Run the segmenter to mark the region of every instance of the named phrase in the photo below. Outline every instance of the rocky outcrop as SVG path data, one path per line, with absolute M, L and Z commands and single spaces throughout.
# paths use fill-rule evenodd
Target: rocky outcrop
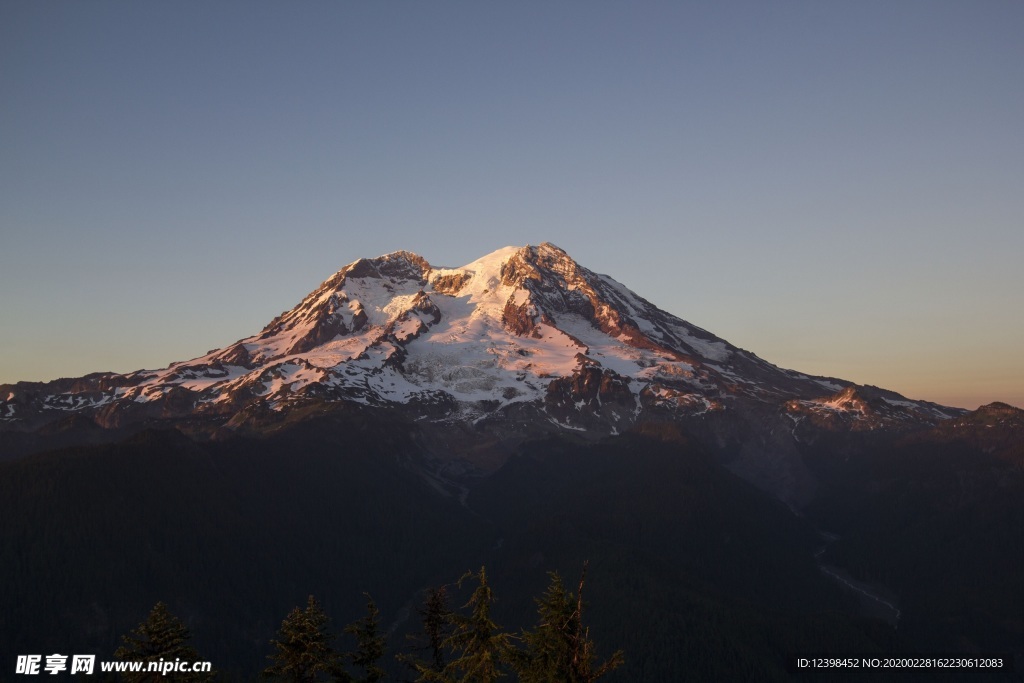
M 596 421 L 608 421 L 604 430 L 621 431 L 633 424 L 637 406 L 630 384 L 631 380 L 603 367 L 599 363 L 579 355 L 580 364 L 570 376 L 556 379 L 549 383 L 544 401 L 547 412 L 563 423 L 569 426 L 593 428 Z
M 472 278 L 472 274 L 465 272 L 455 272 L 457 273 L 437 274 L 431 277 L 430 284 L 434 291 L 451 296 L 456 296 Z

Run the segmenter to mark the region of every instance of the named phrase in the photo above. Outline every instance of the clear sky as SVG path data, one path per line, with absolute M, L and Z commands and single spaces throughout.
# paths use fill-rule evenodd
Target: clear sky
M 970 408 L 999 399 L 1024 407 L 1024 4 L 1015 0 L 664 2 L 276 2 L 4 0 L 0 5 L 0 383 L 160 367 L 249 336 L 349 261 L 407 248 L 438 265 L 461 265 L 505 245 L 553 241 L 590 269 L 610 274 L 646 299 L 780 366 L 891 388 L 909 396 Z

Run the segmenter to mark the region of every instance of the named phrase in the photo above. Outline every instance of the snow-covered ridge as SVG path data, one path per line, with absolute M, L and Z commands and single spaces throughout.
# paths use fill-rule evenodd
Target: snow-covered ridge
M 856 428 L 873 428 L 878 426 L 912 422 L 932 422 L 949 418 L 960 413 L 954 409 L 949 409 L 927 402 L 910 400 L 893 392 L 871 387 L 858 387 L 850 384 L 834 394 L 810 399 L 788 401 L 784 409 L 792 416 L 809 415 L 827 422 L 839 420 L 854 423 Z M 836 384 L 822 383 L 827 386 Z

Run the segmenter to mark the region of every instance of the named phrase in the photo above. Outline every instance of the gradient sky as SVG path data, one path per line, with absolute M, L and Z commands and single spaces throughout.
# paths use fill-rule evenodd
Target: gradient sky
M 682 2 L 74 2 L 6 0 L 0 4 L 0 383 L 160 367 L 251 335 L 349 261 L 401 249 L 417 252 L 436 265 L 461 265 L 505 245 L 553 241 L 590 269 L 611 275 L 653 303 L 781 366 L 890 388 L 910 396 L 969 408 L 998 399 L 1024 407 L 1024 4 L 1018 1 Z

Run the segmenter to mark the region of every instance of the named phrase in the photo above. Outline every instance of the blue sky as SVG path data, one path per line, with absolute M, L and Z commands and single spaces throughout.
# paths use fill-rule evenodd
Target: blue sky
M 213 2 L 73 2 L 6 0 L 0 11 L 0 383 L 165 366 L 251 334 L 355 258 L 408 249 L 439 265 L 460 265 L 507 244 L 554 242 L 590 269 L 611 275 L 656 304 L 781 366 L 883 386 L 911 396 L 968 407 L 1000 399 L 1024 407 L 1024 267 L 1024 4 L 1017 2 Z

